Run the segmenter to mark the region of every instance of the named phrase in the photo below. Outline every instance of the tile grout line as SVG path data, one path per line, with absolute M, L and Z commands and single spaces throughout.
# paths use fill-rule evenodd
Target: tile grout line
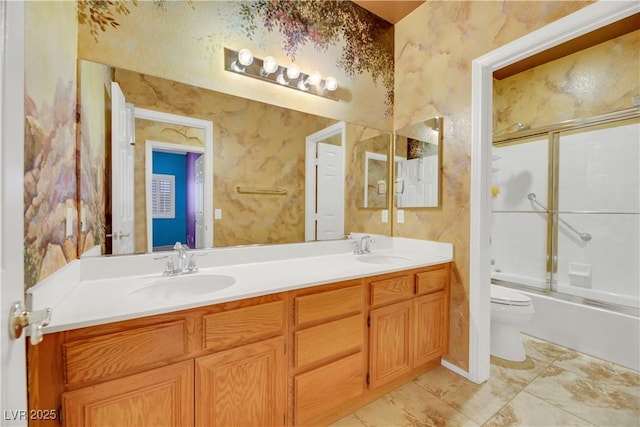
M 452 406 L 443 400 L 437 395 L 431 392 L 415 380 L 418 378 L 412 380 L 415 384 L 421 388 L 427 393 L 428 393 L 432 396 L 438 400 L 447 407 L 450 408 L 457 413 L 463 416 L 470 421 L 476 424 L 478 424 L 472 419 L 464 413 L 458 409 Z

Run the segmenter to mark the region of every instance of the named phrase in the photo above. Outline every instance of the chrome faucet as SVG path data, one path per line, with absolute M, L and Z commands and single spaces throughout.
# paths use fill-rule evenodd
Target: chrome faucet
M 198 272 L 194 257 L 197 254 L 186 255 L 189 249 L 187 245 L 184 245 L 180 242 L 176 242 L 173 249 L 176 251 L 176 259 L 175 264 L 172 255 L 165 255 L 154 259 L 158 260 L 163 259 L 168 259 L 163 275 L 168 276 L 172 276 L 182 274 L 188 274 Z
M 173 249 L 176 251 L 177 258 L 176 267 L 177 272 L 183 272 L 187 267 L 187 253 L 188 247 L 187 245 L 183 245 L 178 240 L 175 244 Z
M 371 245 L 375 243 L 375 241 L 370 235 L 366 235 L 357 240 L 353 241 L 354 247 L 354 254 L 356 255 L 367 254 L 371 252 Z

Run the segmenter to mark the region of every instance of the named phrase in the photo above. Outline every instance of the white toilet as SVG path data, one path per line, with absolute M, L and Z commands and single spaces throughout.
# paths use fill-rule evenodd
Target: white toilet
M 531 299 L 527 296 L 519 292 L 499 286 L 491 284 L 491 336 L 490 353 L 500 358 L 512 361 L 523 361 L 527 358 L 520 334 L 521 326 L 530 321 L 534 315 L 534 309 Z

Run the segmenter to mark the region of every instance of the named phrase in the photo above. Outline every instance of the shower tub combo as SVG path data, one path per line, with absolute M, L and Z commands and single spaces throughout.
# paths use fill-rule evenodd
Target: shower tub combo
M 517 290 L 532 298 L 535 313 L 533 320 L 522 328 L 525 333 L 635 369 L 640 370 L 640 175 L 640 109 L 636 107 L 628 110 L 536 129 L 525 129 L 500 138 L 494 138 L 492 178 L 493 209 L 492 222 L 492 283 Z

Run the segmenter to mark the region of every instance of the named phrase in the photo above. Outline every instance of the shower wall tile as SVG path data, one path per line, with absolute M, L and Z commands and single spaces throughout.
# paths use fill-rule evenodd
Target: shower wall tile
M 598 211 L 640 213 L 640 176 L 637 171 L 640 160 L 640 123 L 636 118 L 635 123 L 629 123 L 623 126 L 609 127 L 588 131 L 577 131 L 560 138 L 559 209 L 563 211 Z
M 397 129 L 436 116 L 444 116 L 442 205 L 437 209 L 406 209 L 404 224 L 394 223 L 394 235 L 450 242 L 455 245 L 455 265 L 452 285 L 450 347 L 446 359 L 466 370 L 468 365 L 469 326 L 468 322 L 469 266 L 469 232 L 471 100 L 471 63 L 475 58 L 588 5 L 592 1 L 558 2 L 450 2 L 428 1 L 395 25 L 395 91 L 394 128 Z

